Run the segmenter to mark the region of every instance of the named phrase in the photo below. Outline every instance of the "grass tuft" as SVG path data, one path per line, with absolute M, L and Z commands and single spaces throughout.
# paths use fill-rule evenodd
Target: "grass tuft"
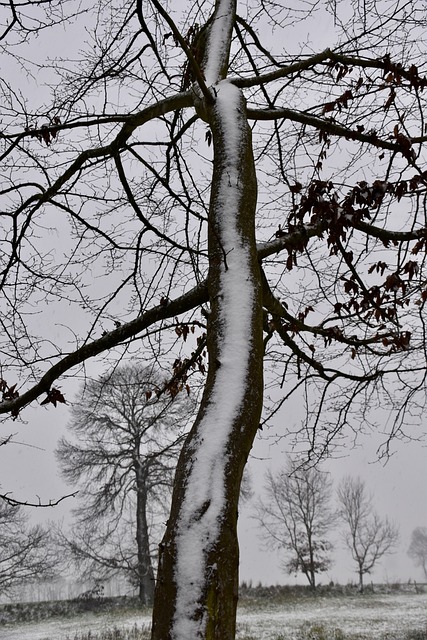
M 81 633 L 77 633 L 72 636 L 67 636 L 66 640 L 149 640 L 151 635 L 149 627 L 145 625 L 139 627 L 135 624 L 133 627 L 126 629 L 121 629 L 116 627 L 96 633 L 91 631 Z

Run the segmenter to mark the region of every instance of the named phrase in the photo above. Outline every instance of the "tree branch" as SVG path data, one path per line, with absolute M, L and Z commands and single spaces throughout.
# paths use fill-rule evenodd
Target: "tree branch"
M 24 506 L 40 508 L 48 508 L 56 506 L 64 500 L 75 496 L 80 492 L 76 491 L 75 492 L 65 495 L 58 499 L 54 500 L 50 499 L 47 503 L 40 500 L 40 498 L 38 502 L 23 501 L 12 498 L 9 493 L 4 494 L 0 494 L 0 500 L 2 500 L 11 506 L 16 507 L 20 506 Z
M 95 340 L 82 346 L 63 358 L 49 369 L 33 387 L 23 394 L 12 400 L 0 402 L 0 414 L 13 412 L 14 414 L 44 393 L 49 391 L 53 382 L 64 373 L 73 367 L 107 350 L 120 344 L 139 333 L 156 322 L 184 313 L 207 301 L 208 295 L 206 282 L 203 282 L 178 298 L 156 306 L 140 315 L 134 320 L 122 325 L 118 328 Z

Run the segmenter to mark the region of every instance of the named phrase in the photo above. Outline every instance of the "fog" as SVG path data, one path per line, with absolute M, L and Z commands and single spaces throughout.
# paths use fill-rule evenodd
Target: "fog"
M 381 517 L 388 517 L 400 527 L 400 540 L 396 552 L 382 559 L 371 576 L 366 576 L 366 582 L 405 582 L 409 580 L 423 582 L 422 572 L 407 555 L 412 530 L 417 526 L 427 526 L 425 469 L 426 443 L 392 441 L 390 458 L 378 461 L 377 449 L 384 439 L 377 433 L 361 437 L 355 448 L 348 442 L 348 447 L 336 452 L 334 458 L 324 461 L 322 468 L 330 472 L 335 486 L 347 474 L 361 477 L 372 495 L 374 507 Z M 49 408 L 41 407 L 25 410 L 22 415 L 27 421 L 23 424 L 10 420 L 2 426 L 2 434 L 14 433 L 13 441 L 0 449 L 1 488 L 3 492 L 11 492 L 14 498 L 24 501 L 48 503 L 74 491 L 79 487 L 67 486 L 60 476 L 54 454 L 58 438 L 65 433 L 69 415 L 68 406 L 59 405 L 56 409 L 50 404 Z M 240 580 L 257 584 L 306 584 L 304 576 L 288 575 L 282 568 L 283 552 L 268 550 L 262 532 L 253 516 L 254 501 L 261 496 L 265 473 L 269 469 L 276 471 L 283 465 L 290 449 L 285 440 L 277 441 L 277 433 L 281 431 L 278 426 L 258 433 L 248 464 L 254 497 L 240 507 L 239 532 L 241 553 Z M 334 549 L 332 569 L 318 576 L 319 584 L 358 582 L 349 552 L 345 549 L 340 536 L 340 526 L 336 525 L 332 539 Z M 77 498 L 68 498 L 51 508 L 26 508 L 32 522 L 62 521 L 66 524 L 72 521 L 71 510 L 77 503 Z M 69 404 L 74 399 L 68 394 Z M 68 383 L 70 389 L 77 385 Z

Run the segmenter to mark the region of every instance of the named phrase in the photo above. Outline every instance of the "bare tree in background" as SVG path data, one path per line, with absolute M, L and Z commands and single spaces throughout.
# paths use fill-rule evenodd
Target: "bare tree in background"
M 374 510 L 372 502 L 372 497 L 368 494 L 365 483 L 359 478 L 347 476 L 340 482 L 337 492 L 340 514 L 345 526 L 344 540 L 347 547 L 350 551 L 357 568 L 359 584 L 359 589 L 362 593 L 364 589 L 364 576 L 370 573 L 382 558 L 387 554 L 392 552 L 399 539 L 399 531 L 397 526 L 392 523 L 386 518 L 382 519 Z
M 421 437 L 427 371 L 425 337 L 427 216 L 426 135 L 427 10 L 423 2 L 400 1 L 279 3 L 268 0 L 186 0 L 168 5 L 157 0 L 82 2 L 75 0 L 22 3 L 14 1 L 0 5 L 1 214 L 0 263 L 1 327 L 1 413 L 30 421 L 38 401 L 51 408 L 70 397 L 74 380 L 116 364 L 121 358 L 151 357 L 180 386 L 190 385 L 193 372 L 203 374 L 207 346 L 208 370 L 199 412 L 179 458 L 170 515 L 162 544 L 153 615 L 154 640 L 230 639 L 235 635 L 239 555 L 236 529 L 241 477 L 265 407 L 261 426 L 277 419 L 282 435 L 314 458 L 375 425 L 371 406 L 392 415 L 381 453 L 387 456 L 394 436 Z M 302 415 L 287 410 L 290 396 Z
M 55 575 L 58 558 L 54 549 L 52 540 L 46 529 L 39 525 L 29 526 L 28 517 L 20 506 L 12 506 L 0 500 L 0 595 L 12 595 L 15 589 L 27 584 L 51 578 Z
M 273 547 L 287 551 L 288 559 L 284 566 L 288 573 L 303 573 L 312 588 L 316 588 L 316 575 L 328 570 L 331 565 L 331 545 L 328 538 L 336 519 L 331 507 L 332 482 L 328 474 L 315 467 L 305 468 L 289 459 L 287 466 L 276 474 L 269 471 L 266 476 L 265 495 L 257 501 L 256 517 L 262 530 L 263 537 Z
M 414 561 L 416 565 L 422 568 L 425 579 L 427 579 L 427 528 L 423 527 L 416 527 L 412 532 L 410 545 L 408 550 L 408 554 Z
M 74 489 L 79 489 L 80 506 L 73 511 L 77 520 L 70 539 L 63 537 L 85 578 L 108 578 L 118 573 L 124 573 L 139 589 L 139 598 L 143 604 L 152 604 L 154 592 L 154 571 L 152 557 L 156 557 L 162 529 L 159 525 L 166 520 L 176 462 L 195 404 L 183 393 L 175 400 L 168 394 L 157 396 L 166 382 L 152 369 L 135 364 L 122 366 L 96 380 L 88 381 L 72 411 L 69 429 L 75 440 L 61 439 L 57 452 L 62 472 Z
M 248 502 L 254 497 L 253 482 L 252 477 L 247 467 L 246 466 L 243 475 L 240 490 L 240 505 Z

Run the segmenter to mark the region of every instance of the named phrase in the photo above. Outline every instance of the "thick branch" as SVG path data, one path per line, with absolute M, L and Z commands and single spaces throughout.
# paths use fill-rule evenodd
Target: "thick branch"
M 68 168 L 44 193 L 34 195 L 22 204 L 18 213 L 33 202 L 40 204 L 44 203 L 57 194 L 61 187 L 71 179 L 84 165 L 89 160 L 98 158 L 115 156 L 118 150 L 122 149 L 135 130 L 137 128 L 156 118 L 160 117 L 166 114 L 183 108 L 192 106 L 193 100 L 190 92 L 184 92 L 162 100 L 150 106 L 135 114 L 128 116 L 120 131 L 112 142 L 107 145 L 83 151 L 71 164 Z
M 229 79 L 232 83 L 241 88 L 246 88 L 271 82 L 283 77 L 299 73 L 316 65 L 323 62 L 331 57 L 331 49 L 327 49 L 302 61 L 291 64 L 269 73 L 245 79 L 239 78 Z
M 34 386 L 22 395 L 13 400 L 0 403 L 0 414 L 11 412 L 15 413 L 44 393 L 49 391 L 54 381 L 71 368 L 116 346 L 133 337 L 148 327 L 159 321 L 182 314 L 207 301 L 207 283 L 202 283 L 185 294 L 165 304 L 161 304 L 143 313 L 134 320 L 121 326 L 98 339 L 84 345 L 62 359 L 50 368 Z
M 258 110 L 248 108 L 248 118 L 254 120 L 274 120 L 283 119 L 301 123 L 312 127 L 349 140 L 355 140 L 381 148 L 396 152 L 401 151 L 401 147 L 394 143 L 379 138 L 372 133 L 365 134 L 345 127 L 329 119 L 324 119 L 307 113 L 285 108 L 265 109 Z M 418 138 L 410 142 L 422 141 Z
M 387 70 L 394 67 L 388 58 L 374 59 L 362 58 L 335 53 L 328 48 L 323 51 L 310 57 L 305 60 L 288 65 L 269 73 L 258 76 L 247 78 L 234 78 L 230 80 L 237 86 L 242 88 L 246 88 L 268 83 L 290 75 L 294 75 L 311 68 L 328 60 L 333 63 L 339 63 L 354 67 Z M 399 66 L 399 75 L 411 82 L 412 78 L 410 72 Z
M 110 332 L 98 339 L 84 345 L 55 364 L 42 376 L 41 380 L 25 393 L 15 399 L 0 403 L 0 415 L 11 412 L 16 413 L 44 393 L 48 392 L 54 382 L 64 373 L 83 362 L 123 343 L 158 322 L 184 313 L 208 301 L 207 282 L 203 282 L 178 298 L 168 301 L 166 305 L 161 304 L 143 313 L 135 319 Z M 325 225 L 319 224 L 298 229 L 273 240 L 257 245 L 257 253 L 259 261 L 287 249 L 294 243 L 299 243 L 302 237 L 306 239 L 321 236 Z M 328 338 L 332 334 L 327 329 L 317 326 L 310 326 L 291 316 L 270 291 L 270 296 L 264 299 L 265 307 L 273 314 L 284 318 L 299 330 Z M 382 229 L 358 221 L 356 228 L 372 236 L 384 240 L 408 241 L 423 236 L 426 231 L 395 232 Z M 359 340 L 341 335 L 338 340 L 349 345 L 357 346 L 378 343 L 390 333 L 378 335 L 371 339 Z

